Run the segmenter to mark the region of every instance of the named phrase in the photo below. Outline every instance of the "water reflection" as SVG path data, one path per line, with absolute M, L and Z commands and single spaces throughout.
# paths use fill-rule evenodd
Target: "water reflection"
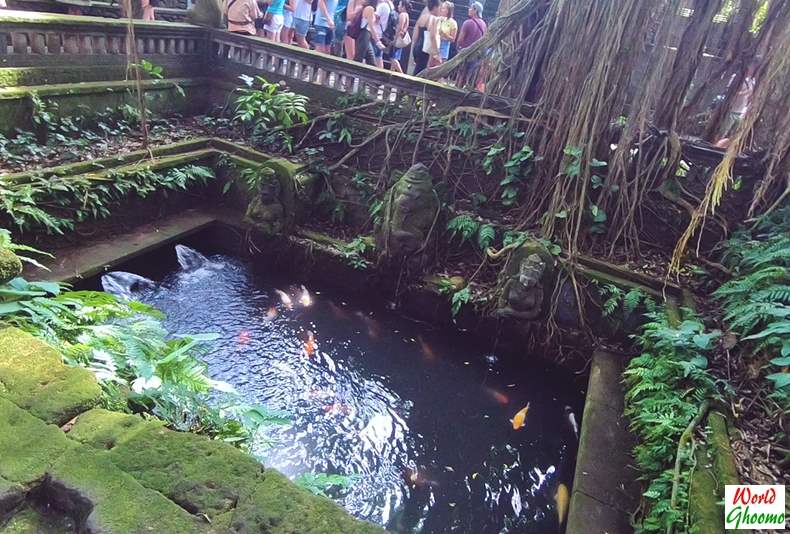
M 557 533 L 554 496 L 561 480 L 571 481 L 575 439 L 569 428 L 565 405 L 577 406 L 581 398 L 566 374 L 522 362 L 517 366 L 455 333 L 432 331 L 391 314 L 358 309 L 300 286 L 255 273 L 246 263 L 229 257 L 206 257 L 182 246 L 177 254 L 183 268 L 151 286 L 140 285 L 134 296 L 164 311 L 171 331 L 198 333 L 216 332 L 221 335 L 206 358 L 212 378 L 229 382 L 249 401 L 291 413 L 292 423 L 266 432 L 277 444 L 268 450 L 262 440 L 255 448 L 268 464 L 293 477 L 309 471 L 358 475 L 352 487 L 334 493 L 333 497 L 354 515 L 379 523 L 396 532 L 514 532 Z M 517 431 L 510 420 L 527 404 L 531 407 Z

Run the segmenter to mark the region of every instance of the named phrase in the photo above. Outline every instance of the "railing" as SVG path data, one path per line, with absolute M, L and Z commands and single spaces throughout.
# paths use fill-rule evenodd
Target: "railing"
M 214 29 L 211 33 L 210 44 L 214 60 L 221 65 L 228 63 L 244 68 L 275 74 L 304 83 L 309 83 L 344 93 L 362 93 L 371 98 L 394 101 L 406 96 L 424 98 L 428 100 L 455 103 L 464 100 L 467 96 L 466 92 L 443 84 L 376 68 L 368 65 L 288 45 L 272 42 L 261 38 L 234 34 Z
M 394 102 L 404 97 L 417 98 L 447 106 L 480 104 L 480 96 L 443 84 L 380 69 L 360 63 L 262 39 L 181 23 L 136 21 L 135 28 L 137 50 L 140 55 L 172 66 L 181 63 L 186 59 L 203 64 L 201 71 L 210 66 L 233 67 L 246 71 L 277 74 L 295 85 L 309 84 L 343 93 L 363 93 L 371 98 Z M 83 17 L 21 11 L 0 11 L 0 67 L 121 65 L 126 61 L 126 21 L 96 17 Z M 486 107 L 508 107 L 510 102 L 500 98 L 488 97 Z
M 55 63 L 65 66 L 72 64 L 109 64 L 125 62 L 127 25 L 125 21 L 94 17 L 80 17 L 20 11 L 0 11 L 0 67 L 51 65 Z M 207 32 L 201 28 L 187 24 L 163 22 L 135 23 L 136 48 L 140 55 L 170 57 L 171 59 L 205 57 L 207 53 Z

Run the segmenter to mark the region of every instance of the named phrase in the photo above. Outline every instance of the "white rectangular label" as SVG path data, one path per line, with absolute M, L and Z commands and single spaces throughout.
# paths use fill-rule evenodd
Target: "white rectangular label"
M 785 511 L 785 485 L 725 485 L 725 529 L 784 529 L 786 524 Z

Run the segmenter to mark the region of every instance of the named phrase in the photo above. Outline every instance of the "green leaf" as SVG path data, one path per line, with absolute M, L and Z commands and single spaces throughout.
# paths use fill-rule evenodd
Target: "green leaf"
M 790 386 L 790 373 L 775 373 L 767 376 L 766 378 L 774 383 L 774 387 L 778 389 L 784 388 Z

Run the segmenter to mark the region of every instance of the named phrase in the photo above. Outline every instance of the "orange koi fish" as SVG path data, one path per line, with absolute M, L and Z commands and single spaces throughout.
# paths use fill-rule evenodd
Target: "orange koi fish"
M 250 334 L 248 331 L 244 330 L 239 333 L 238 338 L 238 344 L 241 345 L 245 345 L 249 343 L 250 339 Z
M 279 296 L 282 303 L 286 308 L 290 309 L 293 307 L 293 303 L 291 298 L 288 294 L 281 290 L 277 289 L 275 291 L 278 295 Z
M 492 397 L 494 401 L 502 405 L 506 405 L 510 402 L 509 397 L 505 394 L 495 389 L 491 388 L 485 388 L 486 392 Z
M 417 341 L 418 339 L 418 344 L 421 352 L 427 361 L 432 361 L 436 360 L 436 353 L 429 344 L 425 342 L 422 336 L 418 336 Z
M 276 307 L 272 306 L 267 311 L 266 316 L 268 320 L 273 320 L 278 314 Z
M 554 496 L 558 518 L 558 525 L 562 526 L 566 518 L 569 502 L 569 492 L 568 488 L 564 483 L 560 483 Z
M 312 300 L 311 296 L 309 292 L 304 285 L 301 285 L 301 293 L 299 297 L 299 301 L 302 306 L 307 307 L 312 304 Z
M 514 430 L 518 430 L 524 427 L 526 418 L 530 407 L 529 401 L 524 407 L 516 413 L 511 421 Z
M 410 486 L 422 488 L 427 487 L 438 487 L 439 483 L 426 477 L 423 472 L 423 471 L 416 468 L 406 467 L 403 471 L 403 478 Z
M 307 333 L 307 338 L 304 349 L 306 354 L 308 358 L 312 356 L 317 346 L 315 340 L 314 334 L 308 330 Z

